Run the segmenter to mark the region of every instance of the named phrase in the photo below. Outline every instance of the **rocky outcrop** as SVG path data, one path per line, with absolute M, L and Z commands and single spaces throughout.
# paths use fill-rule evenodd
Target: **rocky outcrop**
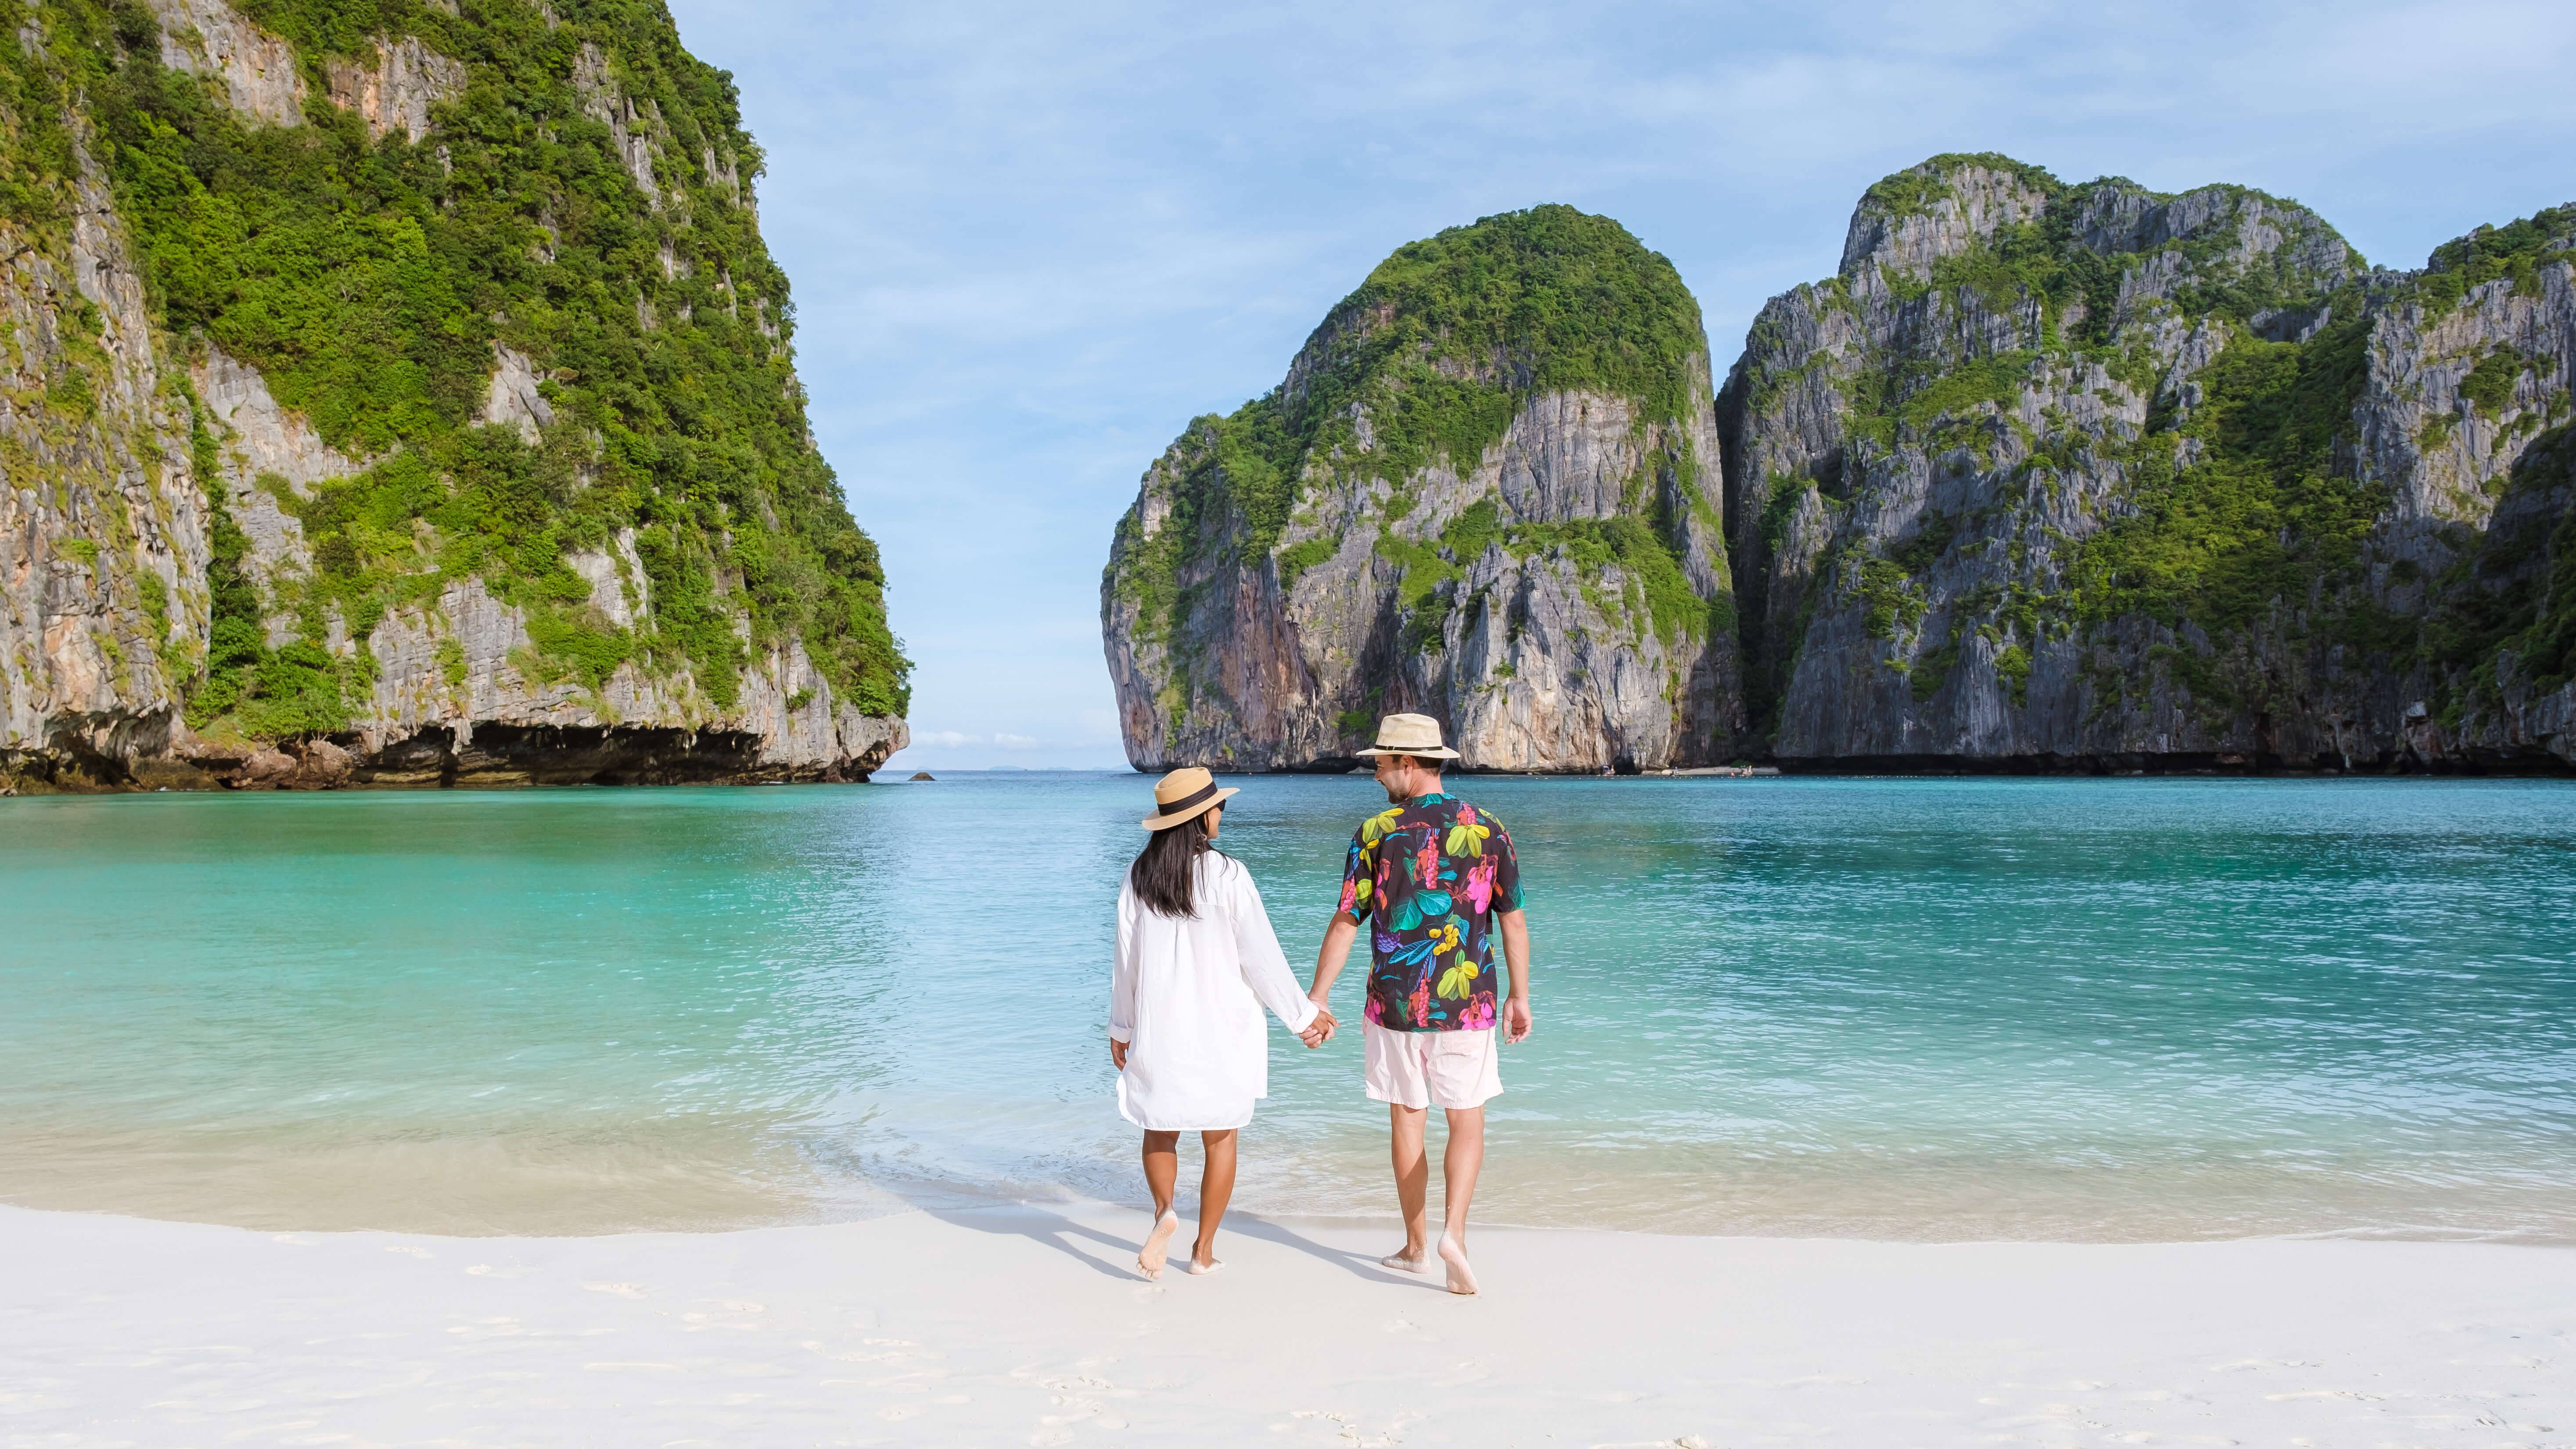
M 1254 770 L 1347 769 L 1381 713 L 1413 709 L 1443 718 L 1470 768 L 1551 771 L 1659 768 L 1725 758 L 1737 734 L 1733 622 L 1710 378 L 1696 307 L 1666 264 L 1609 221 L 1554 207 L 1484 220 L 1398 252 L 1316 330 L 1278 390 L 1228 418 L 1201 418 L 1147 471 L 1136 503 L 1121 522 L 1102 588 L 1104 635 L 1129 758 L 1141 770 L 1191 762 Z M 1583 294 L 1593 311 L 1576 317 L 1556 310 L 1565 294 Z
M 36 235 L 0 223 L 0 313 L 5 313 L 11 344 L 0 356 L 0 575 L 0 789 L 26 760 L 43 759 L 76 774 L 115 777 L 126 759 L 166 754 L 180 694 L 203 664 L 208 613 L 206 507 L 190 472 L 186 406 L 156 350 L 143 290 L 84 139 L 79 148 L 78 208 L 67 226 Z
M 1774 299 L 1757 320 L 1723 397 L 1731 545 L 1745 593 L 1749 707 L 1782 761 L 2049 768 L 2502 766 L 2568 762 L 2566 668 L 2535 682 L 2519 671 L 2505 631 L 2444 624 L 2484 599 L 2533 629 L 2552 606 L 2541 564 L 2565 506 L 2563 481 L 2517 481 L 2517 464 L 2566 419 L 2576 323 L 2570 236 L 2464 239 L 2424 273 L 2373 272 L 2305 208 L 2233 187 L 2160 197 L 2121 180 L 2070 186 L 2000 157 L 1944 157 L 1879 184 L 1858 208 L 1837 276 Z M 2498 519 L 2517 518 L 2513 567 L 2491 567 Z
M 554 423 L 554 411 L 541 392 L 532 359 L 514 349 L 495 344 L 496 363 L 478 421 L 512 427 L 531 443 L 539 442 L 544 428 Z
M 301 123 L 306 88 L 291 44 L 254 25 L 222 0 L 150 0 L 160 31 L 160 60 L 165 67 L 202 76 L 217 84 L 219 93 L 247 122 L 290 127 Z
M 2307 208 L 2233 185 L 2163 196 L 2116 177 L 2073 186 L 2009 157 L 1943 156 L 1871 186 L 1852 219 L 1837 274 L 1766 305 L 1712 408 L 1697 353 L 1670 367 L 1671 385 L 1549 385 L 1549 345 L 1585 350 L 1584 327 L 1640 338 L 1645 272 L 1583 288 L 1478 261 L 1513 297 L 1544 293 L 1583 325 L 1514 335 L 1458 321 L 1507 304 L 1489 292 L 1462 310 L 1438 240 L 1399 253 L 1316 331 L 1278 391 L 1229 418 L 1203 418 L 1153 466 L 1119 531 L 1103 589 L 1104 630 L 1130 758 L 1140 767 L 1339 768 L 1376 715 L 1403 707 L 1445 719 L 1476 767 L 1559 771 L 1692 765 L 1742 753 L 1794 766 L 2005 770 L 2296 769 L 2565 769 L 2576 765 L 2576 206 L 2461 237 L 2413 272 L 2373 269 Z
M 416 35 L 397 39 L 379 38 L 372 43 L 373 57 L 336 58 L 327 67 L 330 100 L 337 106 L 360 114 L 371 137 L 379 139 L 399 129 L 415 144 L 430 134 L 430 106 L 456 98 L 463 90 L 467 79 L 462 65 L 426 47 Z
M 198 331 L 174 335 L 147 293 L 146 259 L 86 114 L 63 116 L 75 162 L 54 222 L 0 226 L 0 311 L 11 339 L 0 372 L 0 791 L 860 780 L 906 742 L 899 657 L 874 619 L 875 548 L 849 521 L 805 432 L 782 328 L 749 326 L 689 345 L 741 348 L 794 415 L 772 443 L 736 428 L 722 453 L 689 457 L 693 489 L 719 502 L 621 512 L 591 490 L 652 499 L 662 483 L 635 461 L 677 456 L 640 415 L 557 393 L 541 333 L 492 338 L 479 409 L 470 370 L 440 382 L 462 423 L 384 427 L 344 404 L 350 373 L 281 373 Z M 213 0 L 156 0 L 166 65 L 206 77 L 245 125 L 297 126 L 305 100 L 294 46 Z M 333 101 L 363 116 L 371 139 L 391 146 L 436 138 L 435 107 L 463 92 L 466 71 L 412 35 L 378 39 L 370 56 L 326 60 Z M 593 102 L 580 74 L 609 71 L 598 43 L 564 37 L 561 75 Z M 731 161 L 695 184 L 729 206 L 748 193 Z M 619 94 L 616 113 L 668 133 L 665 111 Z M 726 158 L 749 142 L 718 125 L 694 122 Z M 398 326 L 389 312 L 349 317 L 367 328 Z M 281 397 L 340 409 L 327 420 Z M 463 370 L 488 346 L 469 334 Z M 703 505 L 709 530 L 678 526 Z
M 572 78 L 586 114 L 608 127 L 620 162 L 650 203 L 658 208 L 664 199 L 656 173 L 657 141 L 668 132 L 650 100 L 639 102 L 618 85 L 610 70 L 606 55 L 596 44 L 584 44 L 577 54 Z M 739 194 L 739 181 L 728 173 L 729 189 Z M 666 275 L 674 264 L 665 257 Z M 708 160 L 712 169 L 715 156 L 710 152 Z

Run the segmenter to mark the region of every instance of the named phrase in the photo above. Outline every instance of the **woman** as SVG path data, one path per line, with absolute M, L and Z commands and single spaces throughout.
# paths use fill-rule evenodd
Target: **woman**
M 1213 1241 L 1234 1185 L 1237 1131 L 1252 1119 L 1254 1100 L 1267 1095 L 1267 1053 L 1261 1010 L 1276 1012 L 1311 1049 L 1330 1038 L 1335 1018 L 1306 999 L 1280 950 L 1249 872 L 1239 861 L 1214 850 L 1224 802 L 1239 790 L 1218 788 L 1208 770 L 1192 767 L 1171 772 L 1155 785 L 1156 813 L 1141 822 L 1152 835 L 1128 871 L 1120 892 L 1109 1035 L 1121 1114 L 1144 1130 L 1143 1166 L 1156 1218 L 1137 1263 L 1148 1279 L 1159 1279 L 1179 1220 L 1173 1206 L 1180 1132 L 1200 1131 L 1205 1155 L 1198 1234 L 1188 1271 L 1197 1276 L 1217 1270 Z

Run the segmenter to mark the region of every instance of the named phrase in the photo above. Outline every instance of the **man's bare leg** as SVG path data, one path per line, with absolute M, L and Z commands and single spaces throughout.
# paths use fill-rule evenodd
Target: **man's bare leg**
M 1390 1104 L 1391 1160 L 1407 1239 L 1402 1250 L 1381 1260 L 1385 1266 L 1421 1273 L 1427 1266 L 1427 1159 L 1424 1140 L 1427 1109 Z
M 1229 1202 L 1237 1170 L 1237 1131 L 1229 1130 L 1202 1132 L 1204 1159 L 1201 1208 L 1197 1238 L 1189 1271 L 1200 1276 L 1220 1266 L 1212 1251 L 1215 1237 Z
M 1484 1153 L 1485 1112 L 1481 1107 L 1447 1110 L 1448 1138 L 1444 1155 L 1445 1223 L 1440 1255 L 1446 1265 L 1449 1290 L 1456 1294 L 1475 1294 L 1479 1286 L 1467 1259 L 1465 1237 L 1469 1212 Z
M 1176 1188 L 1178 1131 L 1147 1131 L 1143 1134 L 1142 1161 L 1144 1173 L 1153 1202 L 1155 1222 L 1138 1257 L 1138 1266 L 1150 1280 L 1159 1278 L 1166 1262 L 1168 1243 L 1180 1224 L 1172 1205 Z

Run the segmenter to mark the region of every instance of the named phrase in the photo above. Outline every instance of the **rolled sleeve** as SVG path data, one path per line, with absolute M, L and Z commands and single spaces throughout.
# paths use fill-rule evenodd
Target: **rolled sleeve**
M 1355 832 L 1349 848 L 1338 909 L 1365 923 L 1375 907 L 1376 846 L 1364 842 L 1362 835 Z
M 1494 827 L 1493 839 L 1486 853 L 1496 859 L 1493 904 L 1496 911 L 1521 910 L 1524 905 L 1523 885 L 1518 870 L 1516 852 L 1509 834 L 1497 821 Z

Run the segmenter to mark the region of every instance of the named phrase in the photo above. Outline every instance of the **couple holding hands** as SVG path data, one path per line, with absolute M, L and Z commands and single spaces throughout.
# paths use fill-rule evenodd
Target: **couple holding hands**
M 1234 1183 L 1237 1134 L 1267 1091 L 1266 1007 L 1314 1049 L 1333 1038 L 1339 1023 L 1324 1005 L 1359 931 L 1370 925 L 1371 954 L 1363 1021 L 1365 1092 L 1389 1107 L 1392 1164 L 1406 1233 L 1403 1248 L 1380 1261 L 1391 1269 L 1428 1272 L 1426 1114 L 1436 1104 L 1447 1112 L 1445 1228 L 1436 1248 L 1452 1293 L 1478 1291 L 1464 1246 L 1468 1211 L 1483 1155 L 1484 1103 L 1500 1091 L 1497 1038 L 1517 1043 L 1530 1034 L 1527 935 L 1514 845 L 1499 821 L 1443 790 L 1442 764 L 1457 758 L 1430 717 L 1399 713 L 1383 720 L 1369 756 L 1390 807 L 1363 822 L 1350 843 L 1338 906 L 1319 952 L 1311 987 L 1301 996 L 1246 866 L 1214 848 L 1230 788 L 1220 789 L 1206 769 L 1174 770 L 1155 786 L 1156 812 L 1141 823 L 1152 835 L 1129 869 L 1119 897 L 1109 1034 L 1121 1114 L 1144 1130 L 1143 1165 L 1156 1216 L 1137 1262 L 1148 1278 L 1160 1278 L 1179 1219 L 1174 1209 L 1179 1134 L 1200 1131 L 1206 1157 L 1191 1274 L 1215 1272 L 1214 1239 Z M 1497 993 L 1497 943 L 1509 969 L 1507 993 Z

